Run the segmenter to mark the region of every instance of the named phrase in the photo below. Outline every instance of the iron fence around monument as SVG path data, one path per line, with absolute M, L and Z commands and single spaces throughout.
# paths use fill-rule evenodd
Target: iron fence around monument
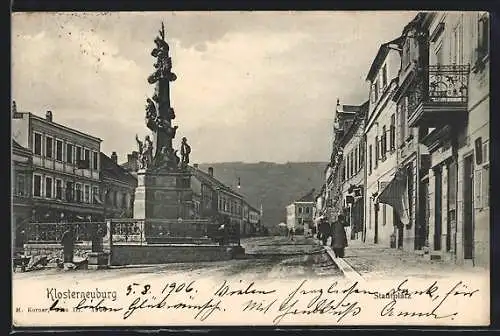
M 152 220 L 146 221 L 142 219 L 108 219 L 111 229 L 113 243 L 140 244 L 171 244 L 175 243 L 184 244 L 188 243 L 199 244 L 211 244 L 215 243 L 224 244 L 239 244 L 239 227 L 235 225 L 225 225 L 205 219 L 162 220 Z
M 26 232 L 26 243 L 60 244 L 63 234 L 67 229 L 72 228 L 75 236 L 75 243 L 91 241 L 95 233 L 104 238 L 109 227 L 111 231 L 113 243 L 128 243 L 133 244 L 156 243 L 185 243 L 189 242 L 198 243 L 208 243 L 239 244 L 239 226 L 230 224 L 225 225 L 205 219 L 165 220 L 146 222 L 140 219 L 126 219 L 108 219 L 104 222 L 71 222 L 67 223 L 49 222 L 32 222 L 27 225 Z
M 75 236 L 75 242 L 91 241 L 94 233 L 97 232 L 103 237 L 106 233 L 106 222 L 82 222 L 58 223 L 50 222 L 46 223 L 40 222 L 30 222 L 26 228 L 26 243 L 60 243 L 63 235 L 66 230 L 72 228 Z

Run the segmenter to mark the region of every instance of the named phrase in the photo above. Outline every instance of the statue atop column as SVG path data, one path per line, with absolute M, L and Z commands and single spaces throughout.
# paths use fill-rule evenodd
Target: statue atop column
M 146 141 L 140 145 L 140 154 L 147 149 L 151 151 L 143 154 L 141 161 L 141 165 L 144 169 L 153 168 L 173 170 L 180 168 L 186 167 L 189 160 L 190 147 L 184 139 L 181 148 L 181 152 L 182 160 L 177 155 L 177 150 L 173 150 L 172 141 L 176 135 L 179 126 L 171 124 L 176 116 L 170 100 L 170 83 L 175 81 L 177 77 L 172 71 L 172 62 L 169 52 L 169 46 L 165 39 L 165 30 L 163 22 L 158 36 L 154 39 L 154 47 L 150 54 L 156 59 L 153 65 L 155 70 L 148 78 L 148 83 L 155 85 L 154 95 L 150 98 L 146 98 L 145 115 L 146 126 L 152 131 L 153 137 L 150 148 Z
M 165 39 L 165 32 L 164 25 L 162 22 L 162 27 L 159 32 L 160 36 L 158 36 L 154 39 L 155 47 L 151 52 L 151 56 L 155 57 L 156 61 L 153 65 L 156 71 L 148 77 L 148 81 L 151 85 L 155 83 L 162 78 L 166 78 L 170 81 L 175 81 L 177 77 L 171 70 L 172 68 L 172 61 L 169 55 L 169 46 Z

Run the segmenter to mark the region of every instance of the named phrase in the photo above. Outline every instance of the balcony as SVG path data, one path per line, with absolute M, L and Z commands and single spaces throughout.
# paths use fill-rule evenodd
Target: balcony
M 467 114 L 468 92 L 469 65 L 435 65 L 428 68 L 428 82 L 421 86 L 421 93 L 418 89 L 412 95 L 408 106 L 410 127 L 421 127 L 438 128 L 451 123 L 465 121 Z

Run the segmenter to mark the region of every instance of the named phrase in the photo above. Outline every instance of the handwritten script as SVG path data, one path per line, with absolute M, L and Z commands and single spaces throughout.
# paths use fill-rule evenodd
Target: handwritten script
M 117 295 L 55 295 L 55 291 L 47 295 L 51 300 L 46 310 L 50 312 L 88 312 L 118 315 L 119 319 L 131 321 L 159 314 L 165 314 L 165 322 L 173 314 L 180 313 L 200 322 L 213 320 L 220 321 L 222 317 L 228 319 L 233 315 L 242 318 L 241 325 L 258 317 L 274 325 L 285 324 L 306 318 L 313 322 L 316 316 L 326 317 L 331 324 L 355 324 L 364 314 L 379 321 L 395 319 L 428 321 L 437 320 L 452 321 L 461 314 L 467 313 L 459 307 L 465 307 L 480 291 L 464 281 L 457 281 L 450 283 L 432 282 L 413 284 L 408 278 L 385 288 L 371 288 L 368 283 L 353 282 L 349 283 L 334 280 L 324 285 L 318 285 L 308 280 L 301 280 L 286 286 L 274 287 L 268 284 L 240 280 L 234 281 L 222 280 L 213 287 L 196 281 L 178 281 L 147 283 L 131 283 L 117 291 Z M 69 300 L 72 296 L 77 298 L 73 301 Z

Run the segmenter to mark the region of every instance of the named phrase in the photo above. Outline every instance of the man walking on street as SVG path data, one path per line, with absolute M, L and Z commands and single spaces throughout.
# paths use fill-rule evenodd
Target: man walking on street
M 324 246 L 325 244 L 326 246 L 328 238 L 331 234 L 330 233 L 330 226 L 326 219 L 322 218 L 318 226 L 319 236 L 319 238 Z
M 348 245 L 346 233 L 344 227 L 348 225 L 343 214 L 339 214 L 337 220 L 332 225 L 332 229 L 331 233 L 332 235 L 331 246 L 337 258 L 343 258 L 345 254 L 345 248 Z

